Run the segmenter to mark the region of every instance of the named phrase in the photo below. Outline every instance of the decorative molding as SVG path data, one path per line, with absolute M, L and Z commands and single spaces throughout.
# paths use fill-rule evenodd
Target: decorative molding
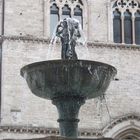
M 77 4 L 83 5 L 82 0 L 50 0 L 50 3 L 57 3 L 70 4 L 76 3 Z
M 104 43 L 96 42 L 87 42 L 87 46 L 90 48 L 91 47 L 95 48 L 93 47 L 98 48 L 105 48 L 118 49 L 133 50 L 139 50 L 140 52 L 140 45 L 125 44 L 113 43 L 108 43 L 102 42 Z M 48 39 L 42 38 L 31 37 L 25 36 L 0 36 L 0 42 L 7 40 L 10 41 L 18 41 L 27 42 L 38 43 L 49 44 L 51 39 L 49 37 Z M 58 40 L 57 44 L 59 45 L 60 43 Z
M 57 135 L 55 136 L 59 135 L 59 129 L 57 128 L 51 128 L 39 127 L 23 126 L 0 126 L 0 133 L 4 132 L 11 133 L 15 133 L 26 134 L 24 133 L 29 134 L 27 133 L 34 134 L 38 134 Z M 101 130 L 93 130 L 81 129 L 79 132 L 79 136 L 84 137 L 103 137 Z
M 103 129 L 103 132 L 104 134 L 108 132 L 112 129 L 119 124 L 124 123 L 122 122 L 130 121 L 131 125 L 136 125 L 132 122 L 135 121 L 136 121 L 140 122 L 140 116 L 139 116 L 135 114 L 129 114 L 118 118 L 111 122 L 108 126 Z
M 44 43 L 49 44 L 50 43 L 50 39 L 40 38 L 33 37 L 27 36 L 4 36 L 0 35 L 0 42 L 4 40 L 15 41 L 20 41 L 27 42 L 31 42 L 36 43 L 34 42 L 39 43 Z
M 135 127 L 134 121 L 140 122 L 140 116 L 133 114 L 130 114 L 123 116 L 113 120 L 108 126 L 101 130 L 102 129 L 95 130 L 97 129 L 79 129 L 79 136 L 82 137 L 97 137 L 97 138 L 105 136 L 106 133 L 110 131 L 116 126 L 119 124 L 129 121 L 132 126 L 134 125 Z M 38 134 L 57 135 L 55 136 L 59 135 L 59 129 L 57 128 L 51 128 L 41 127 L 25 126 L 16 126 L 4 125 L 6 126 L 2 125 L 4 126 L 0 126 L 0 133 L 4 132 L 11 133 L 17 133 L 26 134 L 24 133 L 29 134 L 27 133 L 34 134 Z
M 118 0 L 116 3 L 115 9 L 116 8 L 118 8 L 119 10 L 126 9 L 124 10 L 129 9 L 133 9 L 137 10 L 139 7 L 139 3 L 135 0 Z
M 87 45 L 89 47 L 105 48 L 119 49 L 133 50 L 140 50 L 140 45 L 125 44 L 115 43 L 107 43 L 93 42 L 88 42 Z

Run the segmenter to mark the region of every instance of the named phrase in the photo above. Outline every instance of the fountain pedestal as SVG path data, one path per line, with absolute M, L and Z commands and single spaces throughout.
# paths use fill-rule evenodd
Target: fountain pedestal
M 77 96 L 78 97 L 73 96 L 71 97 L 61 97 L 53 99 L 53 104 L 56 105 L 58 112 L 59 116 L 58 123 L 59 121 L 60 135 L 62 136 L 73 137 L 77 137 L 78 135 L 78 123 L 79 121 L 78 116 L 79 110 L 82 104 L 83 105 L 85 103 L 85 99 Z

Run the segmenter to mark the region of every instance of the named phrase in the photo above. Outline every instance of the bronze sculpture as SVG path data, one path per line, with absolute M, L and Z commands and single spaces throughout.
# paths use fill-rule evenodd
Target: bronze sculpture
M 57 27 L 55 34 L 55 35 L 61 39 L 62 49 L 61 54 L 61 58 L 64 59 L 78 59 L 77 56 L 75 49 L 77 41 L 81 36 L 80 31 L 79 22 L 77 20 L 68 18 L 66 19 L 65 19 L 61 21 L 60 22 Z

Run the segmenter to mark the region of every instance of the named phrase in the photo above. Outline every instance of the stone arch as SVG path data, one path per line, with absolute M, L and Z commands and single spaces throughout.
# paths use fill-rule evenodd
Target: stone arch
M 140 138 L 140 116 L 133 114 L 129 114 L 118 118 L 114 120 L 107 126 L 103 129 L 103 135 L 106 137 L 110 137 L 115 139 L 119 139 L 118 140 L 126 137 L 127 138 L 129 136 L 133 137 L 137 137 Z
M 129 128 L 127 129 L 123 131 L 122 131 L 114 137 L 114 138 L 118 140 L 125 139 L 127 140 L 129 138 L 131 140 L 139 140 L 140 138 L 140 132 L 139 128 Z

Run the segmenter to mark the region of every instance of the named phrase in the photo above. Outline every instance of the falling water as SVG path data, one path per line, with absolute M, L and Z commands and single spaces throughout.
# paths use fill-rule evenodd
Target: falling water
M 87 45 L 87 40 L 82 29 L 82 27 L 80 23 L 79 24 L 79 28 L 81 36 L 77 41 L 77 44 L 75 50 L 76 48 L 76 52 L 78 56 L 78 58 L 82 59 L 86 59 L 85 60 L 90 58 L 89 51 Z
M 70 29 L 71 31 L 72 26 L 74 26 L 74 24 L 78 24 L 78 30 L 80 34 L 80 37 L 76 38 L 75 37 L 76 43 L 75 50 L 78 57 L 78 59 L 88 59 L 89 57 L 89 53 L 86 42 L 86 37 L 84 35 L 81 24 L 80 25 L 79 21 L 73 18 L 66 18 L 65 20 L 67 21 L 69 36 L 69 40 L 71 40 Z M 58 39 L 57 34 L 56 36 L 57 32 L 57 28 L 61 23 L 62 22 L 64 21 L 62 19 L 56 26 L 55 31 L 54 29 L 53 35 L 50 42 L 48 49 L 47 56 L 47 60 L 55 59 L 53 57 L 55 47 L 57 46 L 56 43 Z
M 58 38 L 56 35 L 56 31 L 58 24 L 55 28 L 52 36 L 50 42 L 47 53 L 47 60 L 51 60 L 54 59 L 53 56 L 56 45 L 56 42 Z

